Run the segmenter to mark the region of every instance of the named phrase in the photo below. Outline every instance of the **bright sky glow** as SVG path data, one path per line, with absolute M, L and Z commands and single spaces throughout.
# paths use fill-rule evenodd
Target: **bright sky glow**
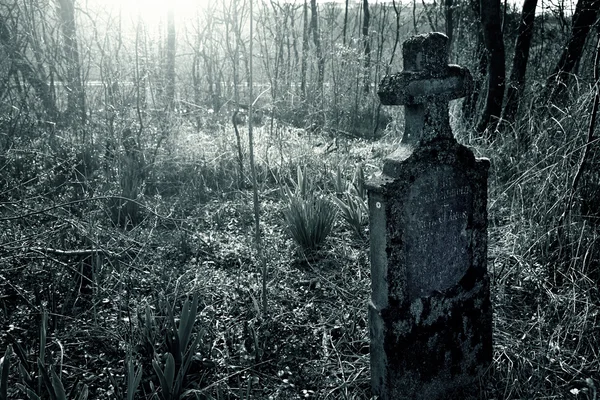
M 105 10 L 114 13 L 118 13 L 120 9 L 123 16 L 132 20 L 137 19 L 139 15 L 145 23 L 151 25 L 159 23 L 161 20 L 165 21 L 169 7 L 173 8 L 177 20 L 183 19 L 195 14 L 197 10 L 201 10 L 210 6 L 216 0 L 87 0 L 93 2 L 100 3 Z

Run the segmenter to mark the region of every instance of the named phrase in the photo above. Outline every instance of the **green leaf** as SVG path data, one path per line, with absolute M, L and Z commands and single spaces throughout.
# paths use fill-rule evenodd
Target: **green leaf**
M 142 373 L 142 369 L 141 365 L 135 372 L 133 361 L 130 359 L 128 362 L 127 390 L 127 400 L 134 400 L 135 394 L 141 380 Z
M 175 370 L 175 364 L 174 359 L 172 354 L 168 353 L 167 358 L 164 374 L 159 364 L 156 360 L 153 360 L 152 363 L 154 369 L 159 379 L 163 394 L 163 398 L 166 400 L 171 398 L 173 391 L 173 382 Z
M 65 390 L 63 385 L 60 379 L 53 369 L 51 369 L 52 386 L 54 390 L 56 400 L 67 400 L 67 398 Z
M 7 389 L 8 391 L 8 378 L 10 366 L 10 357 L 12 353 L 12 348 L 9 344 L 6 349 L 5 354 L 0 360 L 0 400 L 8 400 Z
M 305 251 L 310 251 L 317 250 L 325 241 L 332 230 L 336 215 L 336 210 L 332 203 L 324 198 L 309 194 L 305 198 L 295 197 L 288 199 L 288 204 L 284 212 L 287 230 L 298 245 Z
M 360 198 L 364 199 L 366 195 L 365 182 L 363 163 L 359 163 L 356 167 L 354 174 L 352 183 L 355 190 Z
M 41 317 L 40 338 L 39 359 L 41 360 L 41 364 L 43 365 L 45 361 L 46 334 L 47 328 L 48 313 L 45 309 L 42 313 Z
M 24 366 L 26 370 L 30 370 L 30 364 L 28 360 L 27 361 L 27 356 L 24 349 L 23 348 L 20 343 L 15 340 L 12 340 L 14 348 L 14 350 L 18 357 L 20 362 Z
M 181 363 L 182 352 L 181 345 L 179 339 L 178 329 L 175 320 L 171 307 L 167 307 L 167 320 L 169 323 L 169 328 L 168 326 L 165 333 L 166 337 L 166 342 L 168 351 L 172 354 L 177 365 Z
M 25 381 L 26 385 L 31 386 L 33 386 L 33 380 L 30 375 L 28 371 L 25 368 L 22 363 L 19 363 L 19 364 L 18 368 L 21 375 L 21 378 Z
M 27 394 L 29 400 L 40 400 L 40 397 L 32 390 L 30 388 L 23 385 L 19 383 L 16 384 L 16 385 L 19 389 Z
M 194 326 L 197 313 L 198 303 L 199 302 L 197 294 L 195 294 L 191 306 L 188 299 L 184 304 L 178 332 L 180 347 L 182 354 L 186 350 L 193 327 Z
M 153 348 L 154 346 L 154 342 L 153 342 L 155 327 L 155 319 L 152 313 L 151 307 L 148 305 L 146 305 L 145 312 L 145 322 L 144 331 L 146 338 L 146 340 L 150 342 Z
M 338 164 L 334 178 L 334 187 L 336 194 L 340 195 L 345 191 L 345 187 L 344 182 L 342 175 L 342 170 L 340 165 Z
M 330 198 L 338 207 L 346 224 L 352 229 L 361 237 L 364 235 L 363 228 L 367 221 L 367 208 L 364 200 L 358 196 L 350 193 L 344 193 L 343 199 L 333 196 Z
M 174 394 L 178 395 L 182 388 L 184 379 L 190 366 L 195 354 L 196 354 L 196 350 L 202 338 L 201 332 L 200 334 L 199 332 L 194 341 L 185 355 L 182 365 L 181 365 L 177 375 L 174 386 Z
M 165 372 L 164 374 L 169 388 L 169 392 L 172 393 L 173 383 L 174 378 L 175 374 L 175 362 L 173 357 L 170 353 L 167 355 L 167 359 L 165 368 Z
M 78 397 L 77 396 L 77 400 L 87 400 L 89 393 L 88 387 L 85 383 Z
M 307 185 L 306 180 L 301 167 L 299 165 L 297 168 L 297 185 L 299 189 L 299 192 L 300 196 L 304 197 L 306 195 L 307 191 Z
M 57 400 L 57 396 L 56 395 L 50 378 L 47 370 L 45 366 L 40 358 L 38 358 L 38 368 L 40 375 L 40 379 L 42 379 L 45 384 L 47 390 L 52 400 Z

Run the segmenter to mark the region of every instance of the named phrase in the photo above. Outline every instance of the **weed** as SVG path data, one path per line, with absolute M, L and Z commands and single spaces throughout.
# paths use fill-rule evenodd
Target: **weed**
M 364 200 L 359 196 L 349 192 L 345 192 L 340 197 L 332 196 L 332 201 L 337 205 L 346 224 L 361 238 L 363 238 L 365 233 L 365 226 L 368 222 L 367 208 Z
M 285 191 L 286 203 L 286 207 L 284 210 L 284 216 L 287 230 L 296 243 L 305 254 L 311 253 L 319 249 L 332 231 L 336 216 L 336 211 L 331 202 L 324 197 L 314 193 L 314 189 L 310 186 L 306 177 L 301 168 L 297 168 L 297 180 L 293 184 L 293 190 L 287 187 Z
M 319 197 L 311 194 L 304 197 L 292 196 L 287 199 L 287 207 L 284 211 L 287 230 L 300 248 L 305 252 L 311 252 L 317 250 L 322 246 L 332 230 L 336 215 L 336 211 L 332 204 L 324 197 Z

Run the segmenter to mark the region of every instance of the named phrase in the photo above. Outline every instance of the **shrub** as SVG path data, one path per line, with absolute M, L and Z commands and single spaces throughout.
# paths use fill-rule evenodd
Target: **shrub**
M 360 238 L 364 237 L 364 227 L 368 221 L 368 217 L 367 208 L 364 200 L 359 196 L 350 192 L 345 192 L 339 197 L 333 196 L 332 199 L 338 207 L 345 222 Z
M 336 211 L 333 205 L 325 198 L 309 194 L 304 197 L 298 196 L 289 197 L 287 206 L 284 212 L 287 230 L 295 241 L 303 251 L 308 252 L 317 250 L 321 247 L 332 230 L 336 215 Z
M 342 175 L 341 168 L 338 166 L 336 173 L 333 177 L 333 185 L 335 189 L 335 196 L 332 196 L 332 201 L 336 204 L 340 211 L 343 219 L 350 229 L 357 233 L 359 237 L 364 238 L 364 227 L 368 222 L 368 212 L 365 200 L 366 195 L 364 172 L 362 164 L 358 164 L 355 168 L 353 175 L 352 181 L 348 182 Z
M 332 230 L 336 215 L 336 210 L 332 203 L 325 198 L 314 193 L 300 167 L 297 168 L 297 181 L 293 183 L 294 189 L 293 191 L 286 186 L 285 196 L 287 200 L 287 205 L 284 211 L 284 216 L 287 230 L 303 252 L 310 252 L 318 250 L 322 246 Z

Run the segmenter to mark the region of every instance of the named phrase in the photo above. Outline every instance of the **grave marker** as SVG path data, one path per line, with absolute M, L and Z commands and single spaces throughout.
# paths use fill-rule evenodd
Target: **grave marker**
M 373 391 L 381 399 L 466 399 L 479 397 L 479 379 L 492 361 L 492 316 L 487 269 L 487 182 L 489 160 L 475 158 L 470 150 L 456 142 L 450 127 L 448 101 L 467 95 L 472 77 L 467 69 L 454 65 L 448 65 L 448 38 L 439 32 L 412 37 L 403 44 L 404 72 L 383 78 L 378 92 L 383 105 L 405 105 L 405 130 L 401 146 L 384 161 L 383 174 L 368 182 L 370 223 L 372 294 L 369 310 L 371 345 L 371 370 Z

